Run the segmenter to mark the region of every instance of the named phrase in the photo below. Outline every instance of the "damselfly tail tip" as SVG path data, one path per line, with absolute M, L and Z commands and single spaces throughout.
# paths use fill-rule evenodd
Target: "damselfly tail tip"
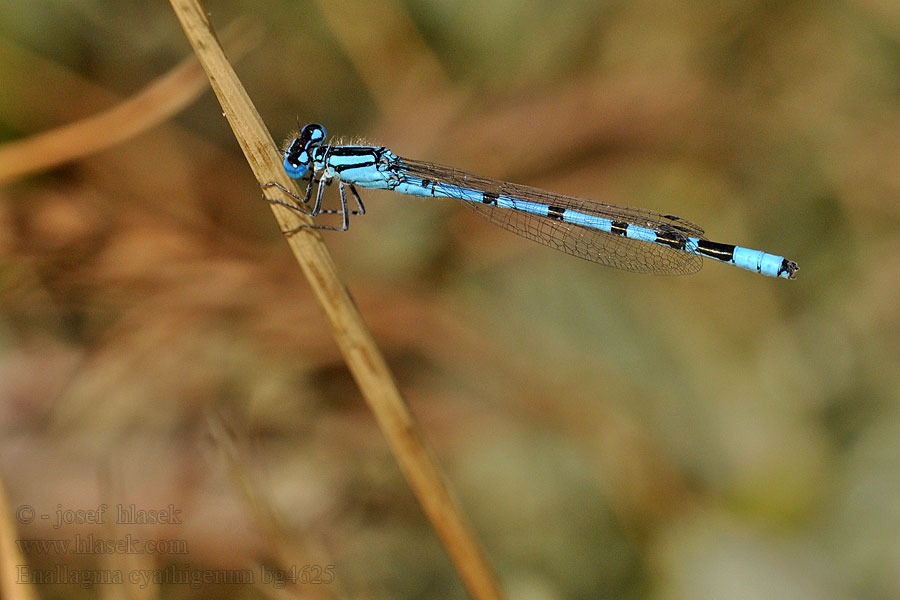
M 799 268 L 796 262 L 784 259 L 782 263 L 781 267 L 779 271 L 779 276 L 784 277 L 790 280 L 796 279 L 796 273 L 799 269 Z

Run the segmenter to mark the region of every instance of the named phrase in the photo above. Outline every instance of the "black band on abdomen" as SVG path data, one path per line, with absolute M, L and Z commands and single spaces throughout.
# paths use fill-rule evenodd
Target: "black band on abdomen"
M 726 244 L 700 239 L 697 244 L 698 250 L 698 254 L 711 258 L 725 262 L 730 262 L 733 258 L 735 245 Z

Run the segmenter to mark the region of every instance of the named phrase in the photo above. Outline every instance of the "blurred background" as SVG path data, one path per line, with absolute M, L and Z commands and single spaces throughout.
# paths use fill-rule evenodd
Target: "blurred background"
M 550 250 L 494 227 L 455 202 L 364 191 L 368 214 L 325 239 L 510 598 L 898 598 L 900 585 L 900 4 L 886 0 L 778 2 L 280 0 L 232 1 L 205 5 L 239 74 L 277 142 L 290 136 L 298 122 L 321 122 L 334 137 L 386 145 L 396 153 L 567 194 L 676 214 L 701 224 L 712 239 L 783 254 L 801 265 L 796 282 L 770 279 L 711 261 L 693 277 L 653 277 L 618 272 Z M 0 469 L 6 493 L 9 544 L 34 571 L 102 569 L 176 574 L 163 585 L 34 585 L 39 597 L 310 598 L 464 598 L 464 588 L 403 478 L 352 379 L 207 84 L 167 3 L 87 0 L 12 0 L 0 4 L 0 400 Z M 163 540 L 159 553 L 68 552 L 15 542 L 15 540 Z M 177 579 L 203 570 L 251 569 L 256 584 L 193 586 Z M 262 572 L 333 566 L 333 583 L 278 586 Z M 173 523 L 115 525 L 111 517 L 117 506 L 180 511 Z M 187 61 L 188 73 L 158 98 L 141 95 Z M 109 505 L 103 525 L 77 513 Z M 27 520 L 22 505 L 50 518 Z

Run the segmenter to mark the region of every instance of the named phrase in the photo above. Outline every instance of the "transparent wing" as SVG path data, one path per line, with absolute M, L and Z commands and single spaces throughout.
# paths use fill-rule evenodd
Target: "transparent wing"
M 631 239 L 600 230 L 569 223 L 547 217 L 488 204 L 474 202 L 459 198 L 464 204 L 492 222 L 519 235 L 574 256 L 597 263 L 627 271 L 663 275 L 678 275 L 695 273 L 703 266 L 701 257 L 668 246 Z M 702 228 L 691 222 L 672 215 L 665 215 L 648 210 L 611 205 L 590 200 L 565 196 L 530 187 L 487 178 L 449 167 L 399 157 L 397 167 L 401 173 L 449 185 L 577 211 L 583 213 L 665 232 L 667 236 L 683 239 L 690 237 L 706 239 Z M 440 187 L 454 196 L 452 188 Z

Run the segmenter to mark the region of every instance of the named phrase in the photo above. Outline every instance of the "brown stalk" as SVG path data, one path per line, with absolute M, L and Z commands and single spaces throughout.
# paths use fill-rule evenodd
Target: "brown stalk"
M 443 477 L 424 442 L 409 410 L 398 390 L 386 363 L 348 292 L 338 275 L 333 260 L 318 231 L 304 229 L 286 238 L 327 318 L 333 336 L 363 396 L 374 415 L 414 493 L 449 554 L 470 594 L 476 599 L 498 599 L 502 597 L 493 575 L 461 512 L 450 494 Z M 252 170 L 259 182 L 277 182 L 292 190 L 297 190 L 280 167 L 281 161 L 275 145 L 263 122 L 222 51 L 202 8 L 197 0 L 169 0 L 188 38 L 207 74 L 217 97 Z M 279 206 L 271 205 L 280 229 L 288 230 L 309 219 Z M 283 199 L 273 194 L 272 199 Z

